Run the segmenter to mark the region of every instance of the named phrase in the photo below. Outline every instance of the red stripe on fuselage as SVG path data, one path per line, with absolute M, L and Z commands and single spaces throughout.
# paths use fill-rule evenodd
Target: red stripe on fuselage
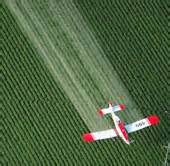
M 114 130 L 117 136 L 119 135 L 116 129 L 116 127 Z
M 125 129 L 124 123 L 122 122 L 121 121 L 118 125 L 125 139 L 128 141 L 128 135 Z

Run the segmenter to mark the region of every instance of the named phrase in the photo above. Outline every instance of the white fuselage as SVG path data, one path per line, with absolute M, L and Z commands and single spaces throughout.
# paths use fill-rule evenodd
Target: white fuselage
M 130 141 L 126 139 L 122 131 L 122 130 L 126 130 L 124 128 L 120 128 L 119 123 L 121 122 L 119 117 L 114 114 L 114 112 L 112 112 L 111 115 L 115 125 L 116 129 L 116 130 L 118 134 L 123 140 L 125 143 L 130 144 L 129 142 Z

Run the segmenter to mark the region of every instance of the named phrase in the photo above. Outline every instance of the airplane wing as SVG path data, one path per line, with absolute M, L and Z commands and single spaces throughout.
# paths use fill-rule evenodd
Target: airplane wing
M 128 133 L 131 133 L 139 130 L 149 126 L 158 124 L 160 120 L 158 116 L 154 115 L 152 115 L 148 117 L 143 119 L 127 125 L 125 127 Z
M 83 140 L 86 142 L 90 142 L 98 140 L 112 138 L 117 136 L 116 130 L 114 129 L 110 129 L 102 131 L 101 131 L 90 133 L 83 134 Z

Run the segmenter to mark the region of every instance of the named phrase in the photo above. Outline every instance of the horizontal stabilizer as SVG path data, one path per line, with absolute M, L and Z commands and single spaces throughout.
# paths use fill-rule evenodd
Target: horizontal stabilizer
M 105 108 L 101 109 L 98 110 L 98 114 L 101 116 L 103 116 L 110 113 L 120 111 L 125 110 L 125 105 L 123 104 L 118 104 L 120 105 L 113 106 L 109 106 L 109 108 Z

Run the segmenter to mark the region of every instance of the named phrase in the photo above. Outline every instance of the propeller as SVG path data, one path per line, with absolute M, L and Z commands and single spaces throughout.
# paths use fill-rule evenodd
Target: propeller
M 135 142 L 135 140 L 131 140 L 130 143 L 130 144 L 134 142 Z

